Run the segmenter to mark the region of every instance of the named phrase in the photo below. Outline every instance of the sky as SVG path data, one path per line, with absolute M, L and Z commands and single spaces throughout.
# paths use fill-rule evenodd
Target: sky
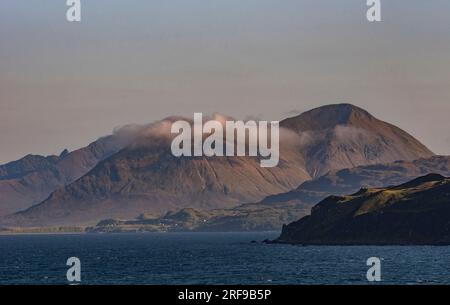
M 209 114 L 217 112 L 242 119 L 251 118 L 278 120 L 322 105 L 345 102 L 360 106 L 379 118 L 394 124 L 410 133 L 438 154 L 450 154 L 450 0 L 382 0 L 382 23 L 369 23 L 366 19 L 366 0 L 134 0 L 81 0 L 81 23 L 68 23 L 65 18 L 67 7 L 64 0 L 31 1 L 27 0 L 1 0 L 0 5 L 0 163 L 11 161 L 28 154 L 58 154 L 65 148 L 72 150 L 86 145 L 101 136 L 110 134 L 114 128 L 132 123 L 144 124 L 173 115 L 192 117 L 194 112 Z

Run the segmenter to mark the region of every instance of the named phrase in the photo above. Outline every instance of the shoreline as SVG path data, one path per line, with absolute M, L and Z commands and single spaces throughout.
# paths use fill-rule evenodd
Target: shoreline
M 98 232 L 87 230 L 91 227 L 78 227 L 74 228 L 56 227 L 35 227 L 31 228 L 0 228 L 0 236 L 11 235 L 35 235 L 78 234 L 91 234 L 100 235 L 123 234 L 133 234 L 162 233 L 166 234 L 175 233 L 275 233 L 280 234 L 280 231 L 125 231 L 103 232 Z
M 7 228 L 0 228 L 0 236 L 5 235 L 13 235 L 32 234 L 36 235 L 43 234 L 41 235 L 48 234 L 86 234 L 86 227 L 28 227 L 30 228 L 22 227 L 14 227 L 10 228 L 6 227 Z

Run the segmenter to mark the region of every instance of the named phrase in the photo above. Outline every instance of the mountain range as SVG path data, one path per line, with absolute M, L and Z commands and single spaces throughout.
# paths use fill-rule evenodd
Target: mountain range
M 98 140 L 87 147 L 71 153 L 65 152 L 60 156 L 41 157 L 29 156 L 0 167 L 0 210 L 4 216 L 0 223 L 9 226 L 49 226 L 94 225 L 106 218 L 131 219 L 143 214 L 164 216 L 170 211 L 192 208 L 202 211 L 235 209 L 249 202 L 275 203 L 275 200 L 286 204 L 285 198 L 297 193 L 303 191 L 306 182 L 326 175 L 341 175 L 338 170 L 360 166 L 391 163 L 401 159 L 407 162 L 418 159 L 431 158 L 434 154 L 416 139 L 399 128 L 375 118 L 366 111 L 348 103 L 324 106 L 281 121 L 280 152 L 279 166 L 272 168 L 261 168 L 257 157 L 174 157 L 170 151 L 169 119 L 146 126 L 138 126 Z M 302 203 L 312 204 L 314 199 L 308 201 L 302 198 Z

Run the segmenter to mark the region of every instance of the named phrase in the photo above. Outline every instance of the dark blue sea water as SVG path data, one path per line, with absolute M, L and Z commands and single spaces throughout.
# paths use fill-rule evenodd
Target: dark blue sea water
M 82 284 L 367 284 L 366 275 L 367 270 L 366 261 L 368 257 L 378 257 L 382 259 L 382 284 L 450 284 L 450 247 L 430 247 L 426 246 L 410 247 L 378 247 L 360 246 L 344 247 L 273 245 L 250 242 L 254 240 L 259 241 L 276 237 L 278 233 L 268 233 L 165 233 L 92 235 L 88 234 L 70 235 L 18 235 L 0 236 L 0 284 L 66 284 L 67 258 L 75 256 L 81 260 L 81 276 Z

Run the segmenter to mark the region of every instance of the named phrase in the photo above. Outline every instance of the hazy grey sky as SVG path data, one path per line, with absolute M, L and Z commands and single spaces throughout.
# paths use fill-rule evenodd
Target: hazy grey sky
M 321 105 L 340 102 L 349 102 L 363 107 L 379 118 L 397 125 L 414 135 L 437 153 L 450 155 L 450 4 L 449 0 L 382 0 L 384 23 L 370 24 L 365 20 L 366 0 L 126 0 L 82 0 L 82 23 L 68 23 L 65 19 L 66 6 L 63 0 L 32 1 L 28 0 L 1 0 L 0 6 L 0 163 L 16 159 L 28 153 L 45 154 L 58 153 L 65 148 L 75 149 L 111 132 L 114 127 L 130 123 L 146 123 L 175 114 L 192 117 L 194 110 L 208 113 L 219 112 L 241 118 L 252 116 L 270 119 L 278 119 Z

